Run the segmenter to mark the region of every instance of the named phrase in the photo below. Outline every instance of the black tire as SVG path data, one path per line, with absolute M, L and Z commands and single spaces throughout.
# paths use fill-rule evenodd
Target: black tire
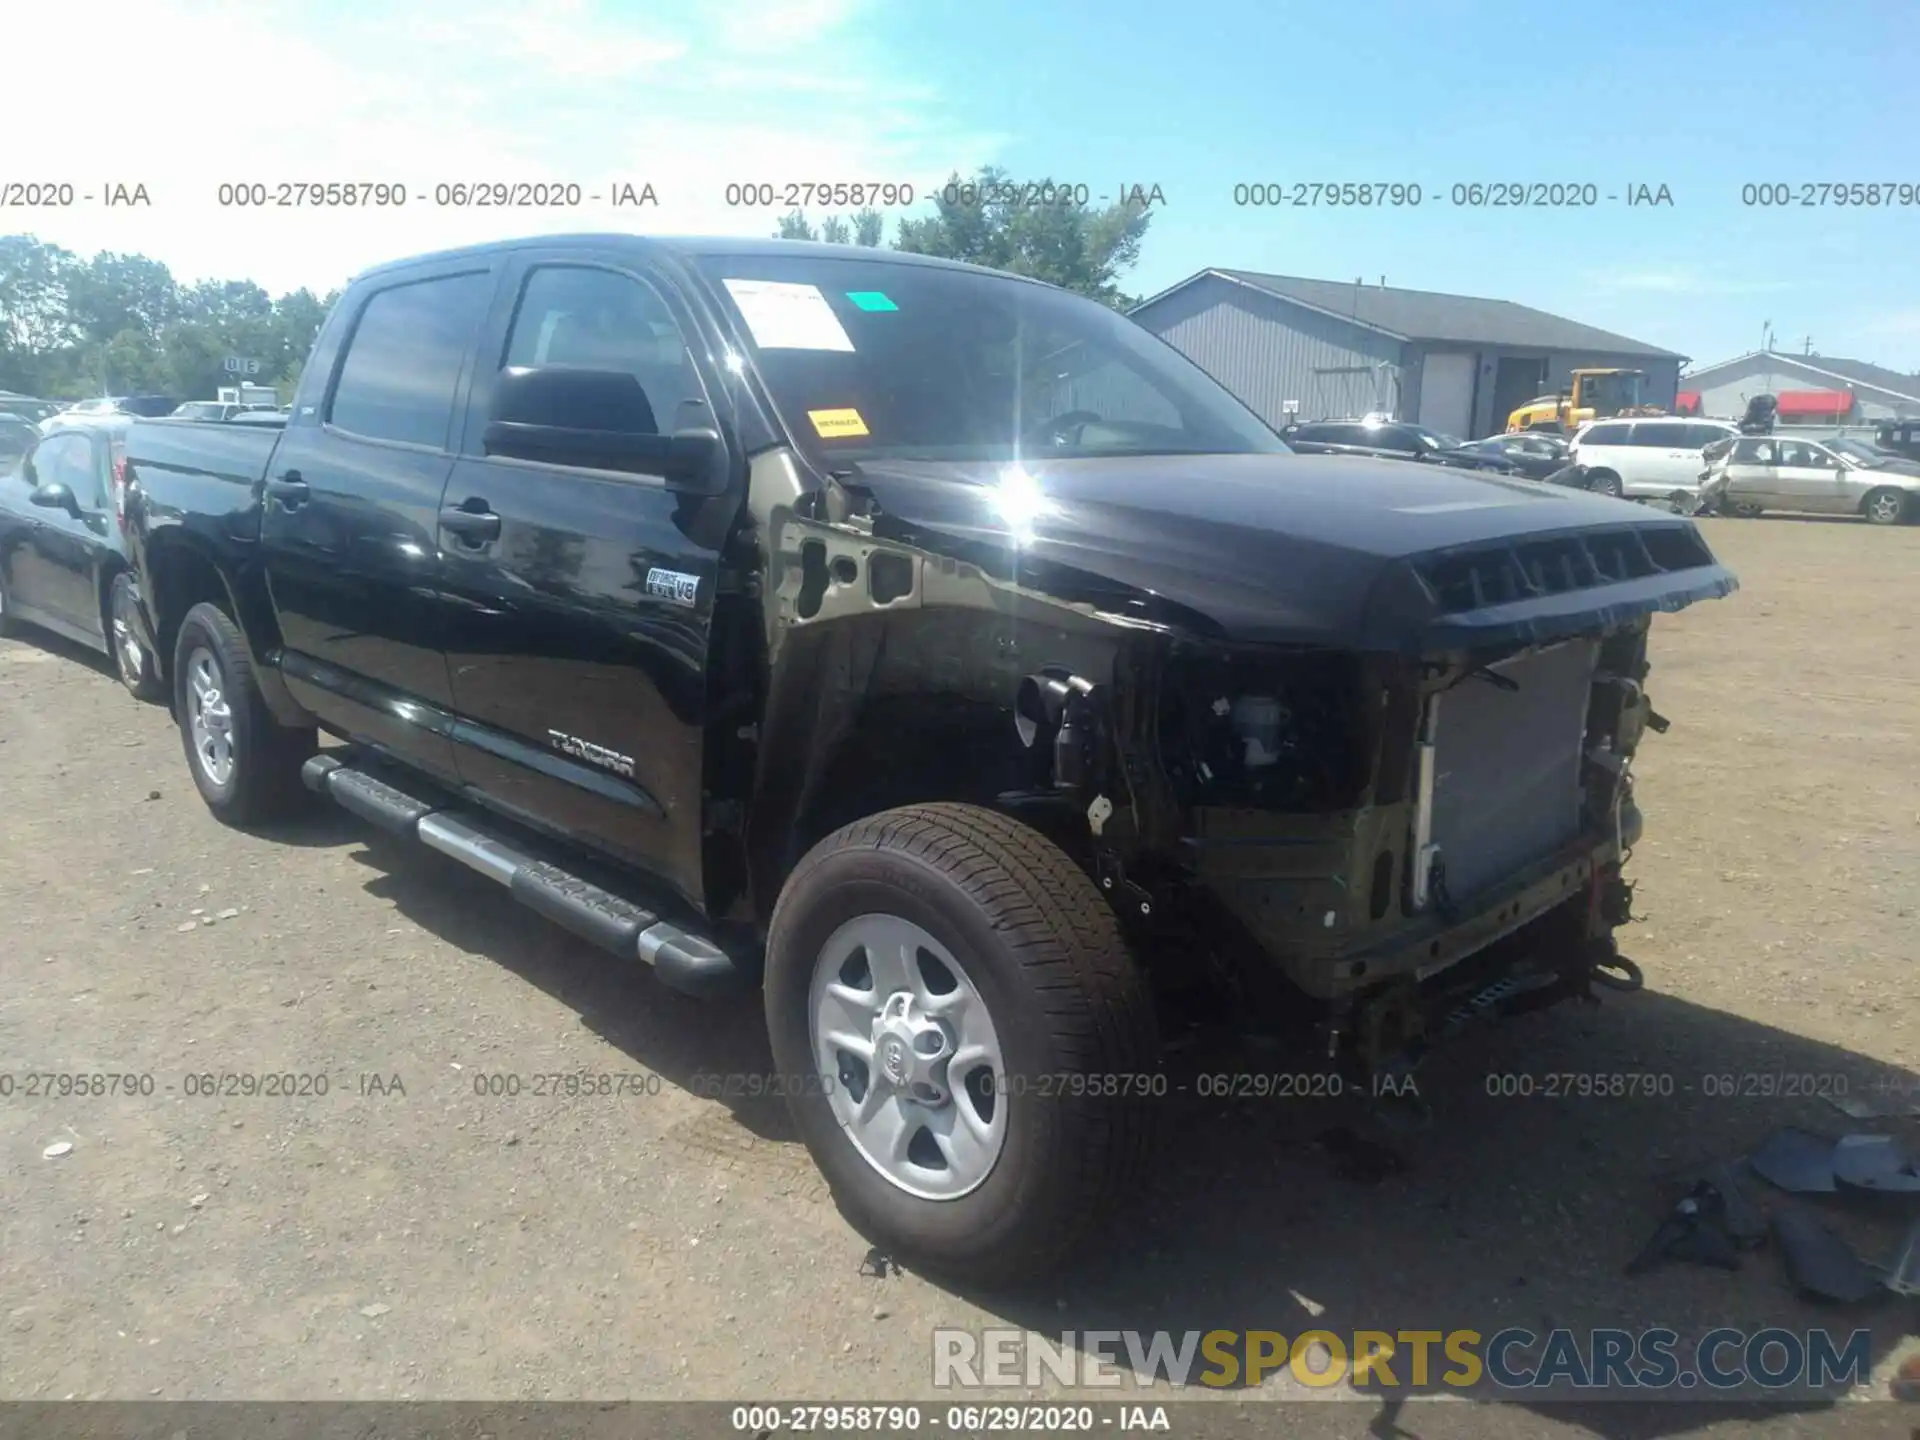
M 1869 492 L 1862 502 L 1862 512 L 1873 525 L 1898 525 L 1906 522 L 1911 516 L 1914 506 L 1904 491 L 1893 487 L 1882 487 Z
M 0 568 L 0 637 L 6 637 L 17 633 L 18 624 L 12 617 L 11 595 L 4 574 L 4 570 Z
M 989 1285 L 1033 1277 L 1060 1264 L 1099 1229 L 1148 1164 L 1166 1102 L 1150 992 L 1125 947 L 1115 916 L 1087 875 L 1057 845 L 1030 828 L 991 811 L 953 803 L 891 810 L 850 824 L 816 845 L 798 865 L 782 890 L 770 927 L 765 997 L 772 1052 L 801 1134 L 849 1222 L 891 1255 L 926 1270 Z M 978 1188 L 953 1200 L 921 1199 L 896 1185 L 857 1150 L 830 1107 L 813 1054 L 809 1008 L 814 966 L 834 931 L 849 920 L 876 912 L 916 923 L 960 960 L 993 1021 L 1008 1078 L 996 1088 L 1007 1109 L 1005 1145 Z M 1098 1077 L 1118 1095 L 1073 1094 L 1072 1076 Z
M 135 698 L 145 703 L 160 703 L 166 696 L 152 655 L 138 639 L 140 632 L 135 619 L 138 603 L 132 576 L 125 570 L 114 575 L 108 591 L 104 631 L 120 681 Z
M 267 707 L 252 669 L 245 642 L 232 619 L 214 604 L 200 603 L 189 610 L 180 627 L 172 670 L 174 711 L 192 779 L 208 807 L 221 822 L 243 828 L 300 810 L 309 796 L 299 779 L 300 766 L 315 752 L 317 736 L 312 728 L 292 729 L 279 725 Z M 225 707 L 229 762 L 223 774 L 202 757 L 194 732 L 196 677 L 203 658 L 210 667 Z
M 1619 476 L 1608 470 L 1589 475 L 1587 486 L 1590 492 L 1621 499 L 1624 494 L 1622 483 Z

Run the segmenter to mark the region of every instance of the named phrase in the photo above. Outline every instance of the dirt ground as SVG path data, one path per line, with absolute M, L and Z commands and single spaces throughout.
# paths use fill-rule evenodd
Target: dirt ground
M 1175 1139 L 1123 1253 L 1028 1295 L 962 1294 L 911 1275 L 864 1275 L 866 1247 L 834 1210 L 777 1102 L 711 1099 L 709 1077 L 770 1067 L 757 1003 L 686 1000 L 554 929 L 442 856 L 389 843 L 327 810 L 269 839 L 223 830 L 198 802 L 167 714 L 126 697 L 103 664 L 44 636 L 0 644 L 0 1071 L 20 1078 L 0 1103 L 0 1399 L 954 1398 L 931 1387 L 933 1327 L 1068 1329 L 1360 1328 L 1873 1327 L 1877 1363 L 1912 1346 L 1913 1301 L 1842 1313 L 1797 1300 L 1769 1249 L 1731 1273 L 1685 1265 L 1622 1277 L 1694 1162 L 1739 1155 L 1782 1123 L 1834 1133 L 1861 1127 L 1820 1098 L 1762 1091 L 1920 1086 L 1920 528 L 1773 519 L 1705 522 L 1712 543 L 1743 578 L 1741 594 L 1657 620 L 1652 698 L 1673 729 L 1648 740 L 1636 771 L 1648 828 L 1632 864 L 1642 920 L 1623 939 L 1649 977 L 1645 992 L 1514 1021 L 1447 1053 L 1420 1077 L 1434 1121 L 1398 1143 L 1409 1169 L 1370 1186 L 1342 1179 L 1315 1137 L 1341 1117 L 1324 1103 L 1181 1100 Z M 1421 1435 L 1625 1432 L 1605 1407 L 1579 1421 L 1503 1407 L 1428 1407 Z M 1493 1097 L 1488 1074 L 1666 1074 L 1671 1095 L 1588 1099 Z M 629 1094 L 566 1099 L 484 1094 L 491 1076 L 624 1073 Z M 190 1076 L 231 1073 L 325 1076 L 325 1095 L 204 1098 Z M 152 1077 L 152 1093 L 28 1098 L 19 1087 L 36 1071 Z M 1837 1223 L 1865 1257 L 1886 1259 L 1905 1221 L 1846 1212 Z M 1699 1432 L 1700 1408 L 1674 1403 L 1646 1434 Z M 1714 1433 L 1799 1432 L 1786 1417 Z M 1920 1408 L 1882 1402 L 1877 1419 L 1920 1422 Z M 1359 1434 L 1379 1407 L 1346 1406 Z

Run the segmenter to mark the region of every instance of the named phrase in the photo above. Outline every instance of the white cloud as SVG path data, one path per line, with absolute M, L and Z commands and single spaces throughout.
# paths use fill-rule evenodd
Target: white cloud
M 723 203 L 728 181 L 905 181 L 926 189 L 995 158 L 1003 139 L 957 126 L 935 88 L 873 50 L 853 0 L 749 0 L 652 19 L 624 5 L 618 18 L 587 0 L 476 0 L 457 6 L 442 0 L 366 12 L 280 0 L 211 5 L 202 0 L 95 0 L 89 16 L 147 76 L 128 94 L 111 85 L 99 105 L 75 105 L 72 77 L 57 64 L 12 67 L 8 113 L 58 115 L 38 166 L 10 165 L 97 195 L 106 183 L 144 184 L 152 206 L 124 210 L 84 201 L 67 210 L 11 211 L 0 224 L 88 254 L 99 249 L 138 252 L 166 262 L 181 279 L 253 278 L 275 293 L 304 284 L 323 290 L 366 266 L 403 255 L 518 234 L 608 230 L 769 235 L 780 209 L 745 210 Z M 218 203 L 222 183 L 372 181 L 406 185 L 407 204 L 391 209 L 235 208 Z M 433 204 L 436 183 L 500 180 L 579 184 L 579 208 L 457 209 Z M 55 6 L 21 6 L 8 22 L 13 53 L 62 54 L 72 37 Z M 658 208 L 617 208 L 585 199 L 621 181 L 652 184 Z

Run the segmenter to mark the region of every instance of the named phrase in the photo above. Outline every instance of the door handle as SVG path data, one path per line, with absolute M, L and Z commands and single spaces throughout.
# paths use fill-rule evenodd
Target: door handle
M 293 509 L 310 499 L 310 489 L 298 471 L 289 470 L 280 477 L 268 481 L 266 487 L 269 498 L 279 501 L 284 508 Z
M 471 544 L 481 545 L 497 539 L 501 531 L 501 517 L 487 508 L 484 500 L 474 499 L 460 506 L 442 508 L 439 516 L 441 527 Z

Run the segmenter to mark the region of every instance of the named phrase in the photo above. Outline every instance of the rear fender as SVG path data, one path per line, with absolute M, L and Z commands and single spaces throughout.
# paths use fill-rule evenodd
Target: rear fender
M 182 622 L 195 603 L 213 603 L 234 619 L 246 645 L 249 662 L 270 712 L 285 726 L 313 725 L 313 718 L 288 692 L 278 670 L 280 639 L 264 574 L 255 567 L 235 575 L 217 563 L 210 549 L 188 532 L 172 528 L 148 536 L 136 567 L 143 637 L 164 684 L 171 685 L 173 654 Z

